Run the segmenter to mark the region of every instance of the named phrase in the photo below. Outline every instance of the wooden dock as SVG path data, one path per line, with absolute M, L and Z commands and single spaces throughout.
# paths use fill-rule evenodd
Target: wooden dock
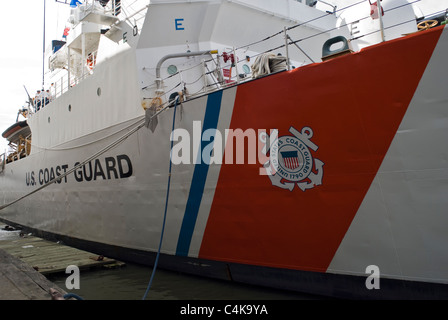
M 115 260 L 100 256 L 84 251 L 73 248 L 62 244 L 49 241 L 32 236 L 27 235 L 14 240 L 0 241 L 0 248 L 13 256 L 18 258 L 39 272 L 44 275 L 55 273 L 65 272 L 66 268 L 70 265 L 77 265 L 81 270 L 101 266 L 108 266 L 121 264 Z
M 70 247 L 63 244 L 45 240 L 31 235 L 19 235 L 19 231 L 11 231 L 10 235 L 0 238 L 0 300 L 32 300 L 51 299 L 50 288 L 54 288 L 62 294 L 66 294 L 61 288 L 57 288 L 44 276 L 54 273 L 65 273 L 67 267 L 71 265 L 75 265 L 81 270 L 86 270 L 99 267 L 115 267 L 124 265 L 124 263 L 105 257 L 97 255 Z
M 5 251 L 0 249 L 0 300 L 52 300 L 52 297 L 49 290 L 54 289 L 63 296 L 66 292 L 51 282 L 44 276 L 19 259 L 9 254 Z

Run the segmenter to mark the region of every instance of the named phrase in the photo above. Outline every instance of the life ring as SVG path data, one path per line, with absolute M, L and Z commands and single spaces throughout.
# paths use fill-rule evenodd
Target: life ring
M 162 100 L 160 97 L 156 97 L 151 99 L 149 98 L 144 98 L 141 104 L 143 109 L 146 110 L 150 108 L 154 108 L 156 109 L 162 105 Z
M 89 70 L 93 70 L 94 64 L 94 62 L 92 58 L 87 58 L 87 66 Z
M 95 57 L 93 53 L 89 53 L 87 57 L 86 62 L 87 67 L 90 71 L 93 70 L 94 67 L 96 63 L 96 61 Z
M 156 108 L 160 106 L 161 104 L 162 106 L 162 99 L 159 97 L 155 97 L 157 98 L 154 98 L 151 100 L 150 107 L 156 107 Z

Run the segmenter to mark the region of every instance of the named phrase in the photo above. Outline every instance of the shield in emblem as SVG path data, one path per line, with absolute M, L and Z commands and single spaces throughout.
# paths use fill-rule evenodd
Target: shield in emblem
M 300 165 L 299 159 L 298 156 L 298 151 L 296 150 L 292 150 L 294 151 L 288 151 L 280 152 L 282 156 L 283 160 L 285 166 L 290 169 L 293 170 L 299 167 Z

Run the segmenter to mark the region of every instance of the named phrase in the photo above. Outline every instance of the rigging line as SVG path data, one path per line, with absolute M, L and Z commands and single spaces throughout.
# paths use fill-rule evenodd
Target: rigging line
M 118 139 L 94 154 L 71 169 L 57 177 L 51 180 L 47 183 L 17 199 L 11 202 L 4 205 L 0 206 L 0 211 L 10 206 L 43 189 L 67 176 L 87 163 L 95 159 L 104 153 L 115 147 L 125 141 L 129 137 L 140 129 L 145 126 L 146 119 L 141 119 L 135 124 L 139 124 L 127 133 Z M 150 119 L 152 119 L 157 116 L 168 108 L 173 104 L 171 102 L 154 114 Z
M 123 128 L 109 134 L 103 137 L 93 141 L 87 142 L 83 144 L 71 147 L 63 148 L 48 148 L 40 147 L 34 144 L 31 144 L 31 146 L 41 150 L 50 151 L 63 151 L 76 149 L 90 145 L 106 139 L 123 131 L 125 131 L 139 122 L 144 116 L 139 116 L 137 121 Z
M 400 25 L 412 22 L 416 21 L 414 20 L 416 19 L 411 19 L 409 20 L 403 21 L 396 24 L 385 27 L 384 26 L 384 30 L 385 30 L 396 27 Z M 366 36 L 371 35 L 375 33 L 380 32 L 380 30 L 374 30 L 374 31 L 367 33 L 358 37 L 353 37 L 355 38 L 350 39 L 350 41 L 359 39 Z M 438 14 L 446 12 L 446 10 L 442 10 L 434 13 L 432 14 Z M 408 4 L 410 4 L 421 1 L 422 0 L 417 0 L 415 1 Z M 398 7 L 390 9 L 391 10 L 395 9 Z
M 44 0 L 43 19 L 43 49 L 42 68 L 42 89 L 44 88 L 45 82 L 45 48 L 46 34 L 45 36 L 46 30 L 46 0 Z
M 181 73 L 179 71 L 173 74 L 168 76 L 168 77 L 161 79 L 162 82 L 167 80 Z M 156 85 L 156 83 L 152 83 L 148 85 L 144 87 L 143 86 L 141 90 L 146 90 L 148 88 L 157 86 Z M 151 76 L 153 76 L 152 74 Z
M 415 19 L 409 19 L 411 20 L 404 21 L 397 24 L 385 27 L 384 26 L 384 30 L 385 30 L 399 26 L 399 25 L 415 21 Z M 366 36 L 374 34 L 381 31 L 382 30 L 374 30 L 374 31 L 367 33 L 358 37 L 357 37 L 350 39 L 350 41 L 359 39 Z
M 249 44 L 243 45 L 245 46 L 236 47 L 235 50 L 238 50 L 244 48 L 249 47 L 254 45 L 268 40 L 280 34 L 284 33 L 284 31 L 282 30 L 272 35 L 258 41 L 253 42 Z
M 284 30 L 282 30 L 278 32 L 261 40 L 235 48 L 235 50 L 239 50 L 239 49 L 251 46 L 270 39 L 280 34 L 284 34 Z M 322 15 L 312 19 L 306 21 L 287 28 L 287 30 L 291 30 L 300 26 L 302 26 L 322 18 L 328 16 L 328 13 Z M 342 8 L 335 11 L 335 13 L 346 9 L 364 2 L 366 0 L 362 0 L 358 2 L 347 6 Z
M 328 16 L 329 13 L 325 13 L 327 14 L 322 15 L 299 24 L 286 28 L 286 30 L 291 30 L 300 26 L 302 26 L 311 22 L 315 21 L 324 17 Z M 362 1 L 357 2 L 342 8 L 335 10 L 334 15 L 337 12 L 345 10 L 351 7 L 362 3 L 366 1 L 364 0 L 360 0 Z
M 348 22 L 346 23 L 334 28 L 325 30 L 321 32 L 294 41 L 288 42 L 288 45 L 295 44 L 302 41 L 307 40 L 312 38 L 323 34 L 329 32 L 336 30 L 342 27 L 345 27 L 351 24 L 353 22 Z M 411 5 L 414 3 L 421 1 L 422 0 L 416 0 L 416 1 L 408 3 L 386 10 L 384 11 L 387 12 L 392 11 L 396 9 L 404 6 Z M 407 21 L 401 22 L 393 26 L 385 27 L 385 29 L 386 29 L 403 24 L 410 22 L 415 20 L 409 20 Z M 378 32 L 378 30 L 376 30 L 365 35 L 357 37 L 350 39 L 351 40 L 355 40 L 364 36 Z M 356 21 L 361 21 L 372 17 L 368 15 L 366 16 L 361 18 Z M 271 51 L 278 49 L 284 46 L 284 45 L 270 50 Z
M 385 13 L 391 11 L 392 11 L 399 8 L 406 6 L 411 5 L 415 3 L 422 1 L 420 0 L 415 0 L 417 1 L 409 2 L 408 2 L 404 4 L 400 5 L 396 7 L 385 10 Z
M 294 41 L 288 42 L 288 45 L 294 44 L 295 46 L 299 42 L 324 34 L 328 32 L 336 30 L 343 26 L 347 26 L 351 23 L 346 23 L 334 28 L 322 31 L 316 34 L 311 35 L 307 37 L 302 38 L 298 40 Z M 286 46 L 285 44 L 279 46 L 254 55 L 251 58 L 258 56 L 262 54 L 274 51 L 282 48 Z M 307 21 L 301 24 L 298 24 L 294 26 L 287 28 L 287 30 L 290 30 L 305 24 L 321 18 L 328 15 L 323 15 L 316 18 Z M 391 11 L 404 6 L 411 5 L 415 3 L 422 1 L 420 0 L 415 0 L 415 1 L 386 10 L 386 11 Z M 344 10 L 352 6 L 360 4 L 365 1 L 361 1 L 335 11 Z M 268 37 L 263 40 L 253 43 L 258 43 L 264 41 L 285 31 L 280 31 L 272 36 Z M 365 17 L 358 20 L 362 20 L 372 17 L 369 15 Z M 247 46 L 243 46 L 236 49 L 240 49 Z M 403 24 L 409 22 L 408 21 L 400 23 Z M 358 38 L 354 38 L 353 40 Z
M 191 82 L 185 82 L 185 85 L 192 85 L 196 83 L 201 80 L 204 76 L 202 73 L 197 79 Z
M 161 79 L 162 82 L 182 73 L 193 69 L 198 67 L 202 66 L 202 60 L 200 63 L 196 64 L 185 69 L 179 70 L 175 73 L 166 77 L 166 78 Z M 142 90 L 144 90 L 150 87 L 152 87 L 156 85 L 153 83 L 146 86 L 142 87 Z M 204 60 L 205 63 L 214 62 L 214 60 L 215 59 L 212 58 Z M 145 67 L 143 69 L 144 71 L 149 70 L 154 70 L 157 68 L 153 68 Z M 205 54 L 203 55 L 197 57 L 203 57 L 207 55 L 208 54 Z M 150 74 L 150 76 L 154 76 L 154 74 Z M 221 57 L 222 57 L 222 55 L 218 56 Z M 167 68 L 162 68 L 165 69 Z
M 179 82 L 178 84 L 173 87 L 170 88 L 172 89 L 166 90 L 165 90 L 164 94 L 167 94 L 165 93 L 170 92 L 183 84 L 183 82 Z
M 152 284 L 158 264 L 159 259 L 162 245 L 165 228 L 166 222 L 167 211 L 169 198 L 171 180 L 172 166 L 172 154 L 174 139 L 171 139 L 170 158 L 168 181 L 164 214 L 162 227 L 160 240 L 156 257 L 151 276 L 145 293 L 142 300 L 146 300 L 147 296 Z M 178 95 L 175 100 L 173 119 L 172 130 L 171 132 L 174 132 L 175 126 L 175 122 L 177 107 L 179 99 Z
M 7 204 L 0 206 L 0 211 L 10 206 L 39 191 L 60 180 L 94 159 L 98 158 L 102 154 L 113 148 L 121 143 L 134 133 L 141 129 L 145 124 L 145 119 L 143 119 L 139 122 L 143 122 L 137 126 L 129 132 L 117 140 L 96 153 L 91 156 L 63 174 L 59 176 L 54 178 L 47 183 L 17 199 Z

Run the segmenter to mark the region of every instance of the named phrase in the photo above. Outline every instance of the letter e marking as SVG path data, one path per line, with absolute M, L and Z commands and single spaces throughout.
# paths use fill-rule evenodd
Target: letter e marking
M 175 29 L 178 30 L 185 30 L 185 27 L 184 29 L 182 22 L 183 24 L 184 19 L 182 18 L 178 18 L 176 19 L 175 20 Z

